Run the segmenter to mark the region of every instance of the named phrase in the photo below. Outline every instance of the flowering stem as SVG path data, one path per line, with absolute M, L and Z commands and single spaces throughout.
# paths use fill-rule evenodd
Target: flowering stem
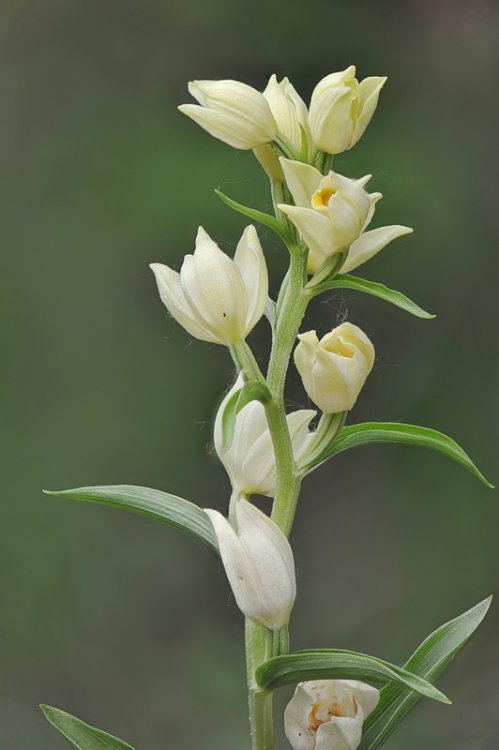
M 279 315 L 276 324 L 276 331 L 267 376 L 267 382 L 276 406 L 275 427 L 279 437 L 283 429 L 282 420 L 286 424 L 284 402 L 284 390 L 286 374 L 291 353 L 309 298 L 304 289 L 307 277 L 306 272 L 307 255 L 296 245 L 289 248 L 291 257 L 288 281 L 286 286 L 284 300 L 278 300 Z M 293 456 L 290 438 L 286 443 L 279 441 L 274 442 L 276 461 L 277 484 L 272 513 L 272 518 L 287 535 L 290 531 L 293 523 L 301 480 L 297 472 Z
M 281 391 L 271 391 L 273 397 L 265 406 L 266 415 L 275 455 L 276 465 L 277 486 L 272 515 L 273 519 L 288 535 L 291 528 L 300 484 L 300 479 L 295 466 L 291 441 L 284 407 L 283 390 L 285 374 L 284 370 L 282 381 Z M 254 379 L 269 384 L 265 379 L 248 345 L 244 341 L 234 343 L 230 349 L 234 361 L 246 379 Z M 282 497 L 280 507 L 284 510 L 288 497 L 292 511 L 292 516 L 281 511 L 282 519 L 279 514 L 276 521 L 274 514 L 277 497 Z M 282 360 L 281 366 L 286 370 L 289 359 L 290 348 L 288 353 Z M 282 346 L 277 332 L 273 351 Z M 292 335 L 290 347 L 292 347 L 296 333 Z M 288 298 L 292 300 L 291 293 Z
M 246 618 L 246 655 L 249 709 L 252 744 L 252 750 L 273 750 L 273 734 L 272 693 L 262 689 L 257 685 L 255 675 L 257 667 L 273 655 L 273 636 L 272 632 Z

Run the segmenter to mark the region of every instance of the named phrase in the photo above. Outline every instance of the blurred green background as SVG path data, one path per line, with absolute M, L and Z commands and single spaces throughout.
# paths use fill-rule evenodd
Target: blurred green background
M 56 750 L 68 747 L 39 714 L 40 701 L 58 706 L 129 741 L 139 750 L 248 748 L 241 620 L 216 557 L 172 529 L 116 511 L 42 497 L 40 489 L 123 482 L 164 488 L 207 506 L 225 509 L 230 488 L 223 471 L 209 450 L 214 403 L 232 375 L 226 350 L 190 340 L 159 303 L 148 262 L 163 261 L 178 267 L 200 223 L 231 252 L 245 223 L 212 196 L 214 186 L 263 210 L 270 205 L 266 183 L 250 154 L 235 151 L 214 140 L 177 112 L 189 79 L 233 77 L 263 88 L 270 73 L 287 74 L 307 97 L 319 77 L 355 62 L 361 75 L 389 75 L 377 114 L 361 143 L 334 163 L 350 177 L 373 172 L 372 188 L 385 194 L 375 222 L 412 224 L 415 234 L 396 243 L 361 271 L 363 275 L 401 290 L 438 315 L 434 322 L 420 321 L 383 303 L 353 293 L 316 301 L 310 316 L 322 333 L 346 315 L 366 330 L 376 343 L 377 364 L 351 419 L 403 419 L 439 428 L 461 441 L 492 481 L 497 480 L 498 347 L 497 342 L 497 230 L 499 5 L 485 0 L 409 2 L 214 0 L 210 3 L 146 0 L 6 0 L 0 5 L 1 155 L 2 309 L 2 500 L 0 512 L 0 747 L 4 750 Z M 433 454 L 388 446 L 344 454 L 306 480 L 294 535 L 299 591 L 291 632 L 294 647 L 335 646 L 367 651 L 394 661 L 402 660 L 430 630 L 498 589 L 498 500 L 462 469 Z M 424 701 L 386 745 L 387 750 L 491 750 L 499 745 L 497 607 L 440 684 L 455 701 L 450 708 Z M 262 231 L 275 286 L 284 257 L 278 242 Z M 290 376 L 289 404 L 307 404 L 295 375 Z M 265 349 L 267 332 L 262 322 L 252 339 L 258 352 Z M 278 706 L 290 695 L 281 691 Z

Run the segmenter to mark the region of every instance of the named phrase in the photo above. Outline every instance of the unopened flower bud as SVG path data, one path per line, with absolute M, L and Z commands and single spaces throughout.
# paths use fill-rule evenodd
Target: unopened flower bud
M 223 416 L 227 403 L 234 393 L 242 388 L 243 381 L 240 375 L 235 384 L 221 403 L 216 417 L 214 429 L 214 442 L 217 453 L 229 476 L 233 489 L 240 494 L 259 494 L 274 498 L 276 487 L 276 467 L 274 450 L 263 405 L 257 401 L 252 401 L 243 407 L 236 417 L 232 441 L 229 449 L 223 452 Z M 295 460 L 298 461 L 307 449 L 314 436 L 308 429 L 310 422 L 317 413 L 313 410 L 302 410 L 292 412 L 286 416 Z
M 223 252 L 201 226 L 198 231 L 194 255 L 186 255 L 179 274 L 164 264 L 155 263 L 150 266 L 155 275 L 161 299 L 173 317 L 192 335 L 202 340 L 227 345 L 244 339 L 263 315 L 268 293 L 268 279 L 265 258 L 255 228 L 249 225 L 245 230 L 237 247 L 233 261 Z
M 341 72 L 330 74 L 321 80 L 314 89 L 311 100 L 309 116 L 309 123 L 313 139 L 321 151 L 331 154 L 338 154 L 353 147 L 363 134 L 375 111 L 381 89 L 386 81 L 386 77 L 369 77 L 359 83 L 355 77 L 356 69 L 353 65 Z
M 293 750 L 356 750 L 361 742 L 363 722 L 378 704 L 380 695 L 378 690 L 364 683 L 350 680 L 320 680 L 299 683 L 291 700 L 287 706 L 284 713 L 285 732 Z
M 267 101 L 277 124 L 278 131 L 291 145 L 299 155 L 305 138 L 307 144 L 311 145 L 310 132 L 307 119 L 308 113 L 307 106 L 287 78 L 283 78 L 279 83 L 274 73 L 271 77 L 263 94 Z
M 247 150 L 271 141 L 277 131 L 277 126 L 268 103 L 263 94 L 247 84 L 231 80 L 220 80 L 216 81 L 191 81 L 188 86 L 189 92 L 200 104 L 182 104 L 178 109 L 192 119 L 213 136 L 235 148 Z
M 361 329 L 350 323 L 346 322 L 337 327 L 319 340 L 315 331 L 310 331 L 298 336 L 300 341 L 294 353 L 294 361 L 301 376 L 304 387 L 309 397 L 324 413 L 331 414 L 352 410 L 367 377 L 371 371 L 374 363 L 375 354 L 373 345 Z
M 278 630 L 288 623 L 296 595 L 295 569 L 292 551 L 286 536 L 276 524 L 256 507 L 243 499 L 239 499 L 236 504 L 235 515 L 237 528 L 233 528 L 229 521 L 216 510 L 206 509 L 216 535 L 223 564 L 237 604 L 246 617 L 269 629 Z

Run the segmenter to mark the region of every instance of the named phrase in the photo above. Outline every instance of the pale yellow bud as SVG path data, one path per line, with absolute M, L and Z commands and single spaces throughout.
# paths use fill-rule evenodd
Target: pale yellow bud
M 293 147 L 297 154 L 300 154 L 304 137 L 308 145 L 311 145 L 311 140 L 307 117 L 308 113 L 307 107 L 287 77 L 278 82 L 276 76 L 272 75 L 263 94 L 267 101 L 277 124 L 278 131 Z
M 360 82 L 355 78 L 356 68 L 352 65 L 344 71 L 328 75 L 317 84 L 312 95 L 309 114 L 309 122 L 312 138 L 320 150 L 330 154 L 337 154 L 349 149 L 360 139 L 375 111 L 381 89 L 386 81 L 386 77 L 369 77 Z
M 235 148 L 246 150 L 253 149 L 272 140 L 277 130 L 277 126 L 268 103 L 263 94 L 247 84 L 231 80 L 220 80 L 218 81 L 193 81 L 188 84 L 189 92 L 200 104 L 183 104 L 177 108 L 192 119 L 213 136 Z
M 269 629 L 278 630 L 288 623 L 290 614 L 296 595 L 295 571 L 292 550 L 286 537 L 279 527 L 255 506 L 241 499 L 236 503 L 235 514 L 236 530 L 229 521 L 217 511 L 210 509 L 205 510 L 211 521 L 216 535 L 223 564 L 238 606 L 245 616 Z
M 350 323 L 343 323 L 319 340 L 315 331 L 310 331 L 298 336 L 300 342 L 295 350 L 294 357 L 295 364 L 301 376 L 304 387 L 309 397 L 324 413 L 333 414 L 351 410 L 355 403 L 368 375 L 372 371 L 375 355 L 373 344 L 361 329 Z
M 150 266 L 154 273 L 161 299 L 173 317 L 192 335 L 204 341 L 228 345 L 244 339 L 263 315 L 268 295 L 268 279 L 265 258 L 255 228 L 249 225 L 244 232 L 239 243 L 233 260 L 228 257 L 209 236 L 201 226 L 198 231 L 194 254 L 185 256 L 180 274 L 163 264 L 155 263 Z

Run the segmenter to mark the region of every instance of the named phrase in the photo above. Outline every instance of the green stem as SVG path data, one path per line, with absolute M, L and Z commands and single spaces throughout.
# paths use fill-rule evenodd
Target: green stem
M 291 262 L 284 300 L 279 300 L 279 314 L 276 324 L 276 331 L 267 376 L 267 382 L 273 398 L 273 413 L 267 412 L 269 424 L 272 419 L 278 440 L 274 443 L 276 461 L 277 483 L 272 512 L 272 518 L 287 536 L 292 528 L 301 481 L 295 463 L 285 416 L 284 399 L 284 387 L 290 356 L 309 298 L 304 289 L 307 278 L 306 266 L 307 262 L 306 254 L 298 245 L 290 248 Z M 287 435 L 287 440 L 282 439 L 285 431 Z
M 230 352 L 238 371 L 242 372 L 245 381 L 254 380 L 266 384 L 265 378 L 251 350 L 246 341 L 237 341 L 230 346 Z
M 282 529 L 287 535 L 291 529 L 300 483 L 300 478 L 295 465 L 291 440 L 285 413 L 282 393 L 276 397 L 273 393 L 272 400 L 265 404 L 266 416 L 274 450 L 276 466 L 276 482 L 277 488 L 273 508 L 272 518 Z M 247 343 L 242 341 L 231 345 L 230 350 L 236 366 L 241 371 L 246 380 L 253 379 L 267 383 Z M 290 499 L 290 513 L 285 512 L 286 498 Z M 276 515 L 274 511 L 278 497 L 282 498 Z M 289 353 L 282 365 L 286 368 L 289 357 Z M 294 335 L 291 344 L 294 340 Z
M 262 689 L 257 685 L 255 675 L 257 667 L 271 657 L 272 653 L 273 636 L 272 632 L 246 618 L 246 651 L 248 694 L 252 745 L 252 750 L 273 750 L 273 726 L 272 703 L 273 694 Z

